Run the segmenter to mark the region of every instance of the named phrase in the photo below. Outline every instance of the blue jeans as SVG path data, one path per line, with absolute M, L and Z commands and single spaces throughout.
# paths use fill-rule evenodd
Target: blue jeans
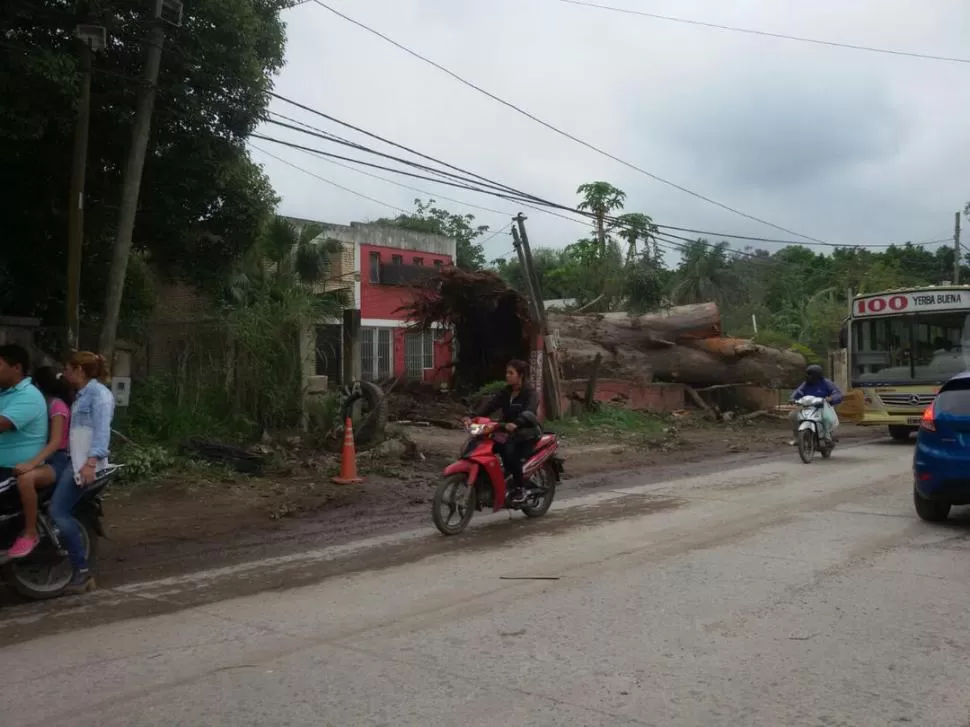
M 67 550 L 70 561 L 75 570 L 86 570 L 88 566 L 82 538 L 78 524 L 72 514 L 74 508 L 84 495 L 86 490 L 75 483 L 73 467 L 69 466 L 60 472 L 51 501 L 49 511 L 58 529 L 62 546 Z

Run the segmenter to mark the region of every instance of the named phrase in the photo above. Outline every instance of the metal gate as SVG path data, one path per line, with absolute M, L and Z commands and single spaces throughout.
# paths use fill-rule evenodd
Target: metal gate
M 331 385 L 341 384 L 342 375 L 342 327 L 338 324 L 316 325 L 316 375 L 326 375 Z

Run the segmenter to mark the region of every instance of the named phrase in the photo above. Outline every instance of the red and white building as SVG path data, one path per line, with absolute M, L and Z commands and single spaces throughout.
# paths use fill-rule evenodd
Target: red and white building
M 363 379 L 376 380 L 393 376 L 429 382 L 445 382 L 450 377 L 453 352 L 451 337 L 442 329 L 415 331 L 401 308 L 410 301 L 410 287 L 431 269 L 455 265 L 457 243 L 451 238 L 396 228 L 352 222 L 349 226 L 326 224 L 323 238 L 340 241 L 342 250 L 332 261 L 327 290 L 344 289 L 349 297 L 352 290 L 353 307 L 360 310 L 361 320 L 360 345 L 360 374 Z M 317 374 L 328 376 L 333 383 L 342 379 L 343 323 L 323 323 L 317 326 Z M 293 220 L 297 225 L 306 221 Z

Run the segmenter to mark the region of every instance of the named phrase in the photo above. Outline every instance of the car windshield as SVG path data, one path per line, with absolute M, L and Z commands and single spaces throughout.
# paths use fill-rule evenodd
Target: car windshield
M 852 380 L 858 384 L 873 383 L 940 383 L 970 368 L 970 310 L 922 315 L 897 316 L 855 321 L 852 325 Z

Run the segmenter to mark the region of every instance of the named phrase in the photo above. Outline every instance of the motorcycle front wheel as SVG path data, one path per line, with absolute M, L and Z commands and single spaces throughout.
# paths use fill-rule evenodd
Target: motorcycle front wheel
M 799 430 L 797 443 L 799 454 L 802 461 L 807 464 L 811 463 L 815 452 L 815 434 L 813 430 L 809 429 Z
M 466 528 L 472 517 L 475 507 L 475 489 L 473 483 L 469 483 L 465 474 L 456 474 L 446 477 L 436 488 L 432 501 L 432 516 L 434 524 L 441 533 L 448 536 L 460 534 Z

